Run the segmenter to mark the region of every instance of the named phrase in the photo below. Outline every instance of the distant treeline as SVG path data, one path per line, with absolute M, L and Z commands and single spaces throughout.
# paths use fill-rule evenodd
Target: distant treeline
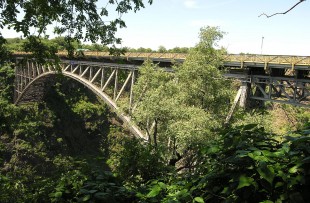
M 149 53 L 153 52 L 164 53 L 187 53 L 191 49 L 187 47 L 177 47 L 170 49 L 168 49 L 163 46 L 159 46 L 157 50 L 154 50 L 150 48 L 145 48 L 141 47 L 136 49 L 135 48 L 125 47 L 122 48 L 122 51 L 127 52 L 138 52 Z M 111 50 L 108 46 L 95 43 L 96 44 L 84 44 L 78 41 L 74 41 L 73 45 L 76 50 L 89 51 L 99 51 L 108 52 Z M 24 49 L 24 45 L 27 40 L 28 39 L 16 38 L 6 38 L 7 42 L 6 46 L 8 50 L 13 52 L 20 51 L 25 51 Z M 46 45 L 50 46 L 54 46 L 57 50 L 61 51 L 66 50 L 67 44 L 65 37 L 55 37 L 57 38 L 50 39 L 42 38 L 41 41 Z

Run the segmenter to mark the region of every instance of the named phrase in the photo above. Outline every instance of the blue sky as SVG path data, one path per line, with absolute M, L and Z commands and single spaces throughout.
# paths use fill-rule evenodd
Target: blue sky
M 123 39 L 122 46 L 137 48 L 142 47 L 156 49 L 161 45 L 167 48 L 180 47 L 193 47 L 197 42 L 200 28 L 207 25 L 214 26 L 219 26 L 221 30 L 227 33 L 221 41 L 220 45 L 226 48 L 231 53 L 245 53 L 287 55 L 310 55 L 310 28 L 309 24 L 310 14 L 310 1 L 305 1 L 286 15 L 278 15 L 271 18 L 262 17 L 258 17 L 261 13 L 272 14 L 278 12 L 284 12 L 300 0 L 154 0 L 153 4 L 135 13 L 132 12 L 122 15 L 128 27 L 120 30 L 116 35 Z M 21 36 L 10 31 L 3 31 L 4 37 Z M 263 48 L 261 51 L 262 37 L 264 37 L 263 44 Z
M 135 14 L 131 13 L 123 16 L 127 24 L 127 28 L 119 32 L 119 36 L 123 38 L 123 46 L 135 47 L 149 47 L 155 49 L 162 45 L 168 48 L 172 48 L 176 46 L 193 46 L 197 43 L 199 30 L 201 27 L 209 25 L 214 26 L 219 26 L 221 30 L 227 32 L 220 44 L 226 48 L 232 53 L 261 53 L 261 47 L 262 37 L 264 37 L 262 54 L 277 54 L 310 55 L 310 28 L 309 24 L 310 14 L 310 1 L 305 1 L 286 15 L 278 15 L 271 18 L 261 17 L 257 17 L 262 13 L 270 14 L 285 11 L 299 0 L 154 0 L 153 5 L 149 6 Z

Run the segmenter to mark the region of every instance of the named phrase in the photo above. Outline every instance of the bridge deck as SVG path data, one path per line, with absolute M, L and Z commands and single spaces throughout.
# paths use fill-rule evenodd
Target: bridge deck
M 256 66 L 267 67 L 271 66 L 275 68 L 277 67 L 282 68 L 295 68 L 299 69 L 310 70 L 310 56 L 300 56 L 278 55 L 265 55 L 243 54 L 228 54 L 224 56 L 224 65 L 227 66 L 237 67 Z M 156 61 L 163 62 L 171 62 L 176 61 L 183 62 L 186 58 L 188 54 L 178 53 L 144 53 L 128 52 L 118 57 L 112 56 L 107 52 L 97 52 L 87 51 L 83 53 L 86 57 L 92 57 L 112 59 L 118 58 L 135 61 L 143 61 L 149 59 Z M 58 56 L 67 56 L 67 52 L 62 51 L 58 52 Z M 22 52 L 15 52 L 14 55 L 24 55 L 28 53 Z

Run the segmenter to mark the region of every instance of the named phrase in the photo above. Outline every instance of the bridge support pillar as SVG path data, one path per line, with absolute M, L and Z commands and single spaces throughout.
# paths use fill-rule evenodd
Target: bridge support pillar
M 250 86 L 251 88 L 251 84 L 248 84 L 245 80 L 241 85 L 237 93 L 233 103 L 227 117 L 226 116 L 225 124 L 227 124 L 229 123 L 231 119 L 235 109 L 237 107 L 238 101 L 241 108 L 246 108 L 248 102 L 247 102 Z
M 263 84 L 258 83 L 258 84 L 251 82 L 251 83 L 247 81 L 242 81 L 241 86 L 240 86 L 235 98 L 232 106 L 226 118 L 225 124 L 228 124 L 230 121 L 234 111 L 237 106 L 237 105 L 239 101 L 239 107 L 246 109 L 247 108 L 252 108 L 261 107 L 264 105 L 264 101 L 260 100 L 255 100 L 249 99 L 252 95 L 256 96 L 257 97 L 262 95 L 266 95 L 265 91 L 266 89 L 266 81 L 263 80 L 259 81 Z M 255 87 L 255 91 L 253 95 L 253 92 L 253 87 Z
M 241 92 L 239 106 L 242 108 L 246 108 L 248 104 L 249 93 L 250 87 L 251 89 L 251 84 L 248 83 L 244 81 L 243 83 L 242 81 L 241 88 L 240 86 Z
M 15 73 L 14 90 L 14 94 L 13 103 L 15 103 L 15 101 L 16 101 L 18 97 L 19 85 L 19 78 L 16 65 L 17 65 L 17 60 L 16 60 L 14 68 Z

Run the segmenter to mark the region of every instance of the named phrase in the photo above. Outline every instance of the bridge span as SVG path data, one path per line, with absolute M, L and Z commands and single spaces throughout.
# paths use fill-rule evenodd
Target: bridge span
M 54 83 L 54 78 L 60 73 L 81 83 L 87 87 L 108 104 L 117 114 L 132 133 L 137 136 L 147 140 L 147 136 L 131 120 L 117 105 L 118 102 L 127 103 L 128 107 L 127 111 L 134 111 L 136 106 L 133 89 L 134 84 L 138 73 L 139 65 L 148 58 L 158 63 L 163 62 L 167 70 L 171 70 L 169 67 L 175 63 L 182 63 L 186 58 L 186 54 L 138 53 L 128 53 L 123 56 L 115 57 L 103 52 L 85 52 L 84 59 L 70 60 L 63 59 L 58 66 L 54 64 L 50 64 L 42 65 L 33 60 L 25 60 L 17 56 L 25 56 L 21 53 L 16 53 L 15 74 L 15 104 L 42 99 L 44 95 L 44 89 Z M 240 80 L 241 85 L 235 100 L 234 106 L 239 100 L 242 107 L 246 106 L 249 101 L 269 101 L 309 107 L 309 83 L 310 57 L 292 56 L 274 56 L 252 55 L 225 55 L 222 67 L 224 69 L 226 77 L 232 78 Z
M 309 77 L 310 63 L 310 56 L 269 55 L 239 54 L 228 54 L 223 56 L 223 64 L 222 68 L 225 69 L 225 76 L 231 78 L 239 79 L 242 83 L 244 92 L 241 97 L 243 102 L 249 99 L 256 100 L 276 102 L 296 105 L 301 106 L 308 106 L 309 94 L 309 90 L 308 85 L 310 81 Z M 170 67 L 175 63 L 183 63 L 187 56 L 187 54 L 175 53 L 126 53 L 120 56 L 113 56 L 109 55 L 109 52 L 92 52 L 88 51 L 83 53 L 84 57 L 79 59 L 85 62 L 86 61 L 94 61 L 118 64 L 117 66 L 121 68 L 126 66 L 119 64 L 121 59 L 122 64 L 140 65 L 146 60 L 151 60 L 163 67 Z M 59 52 L 58 55 L 64 58 L 67 56 L 67 52 Z M 16 52 L 15 56 L 23 56 L 27 53 L 21 52 Z M 247 104 L 241 104 L 242 106 Z

